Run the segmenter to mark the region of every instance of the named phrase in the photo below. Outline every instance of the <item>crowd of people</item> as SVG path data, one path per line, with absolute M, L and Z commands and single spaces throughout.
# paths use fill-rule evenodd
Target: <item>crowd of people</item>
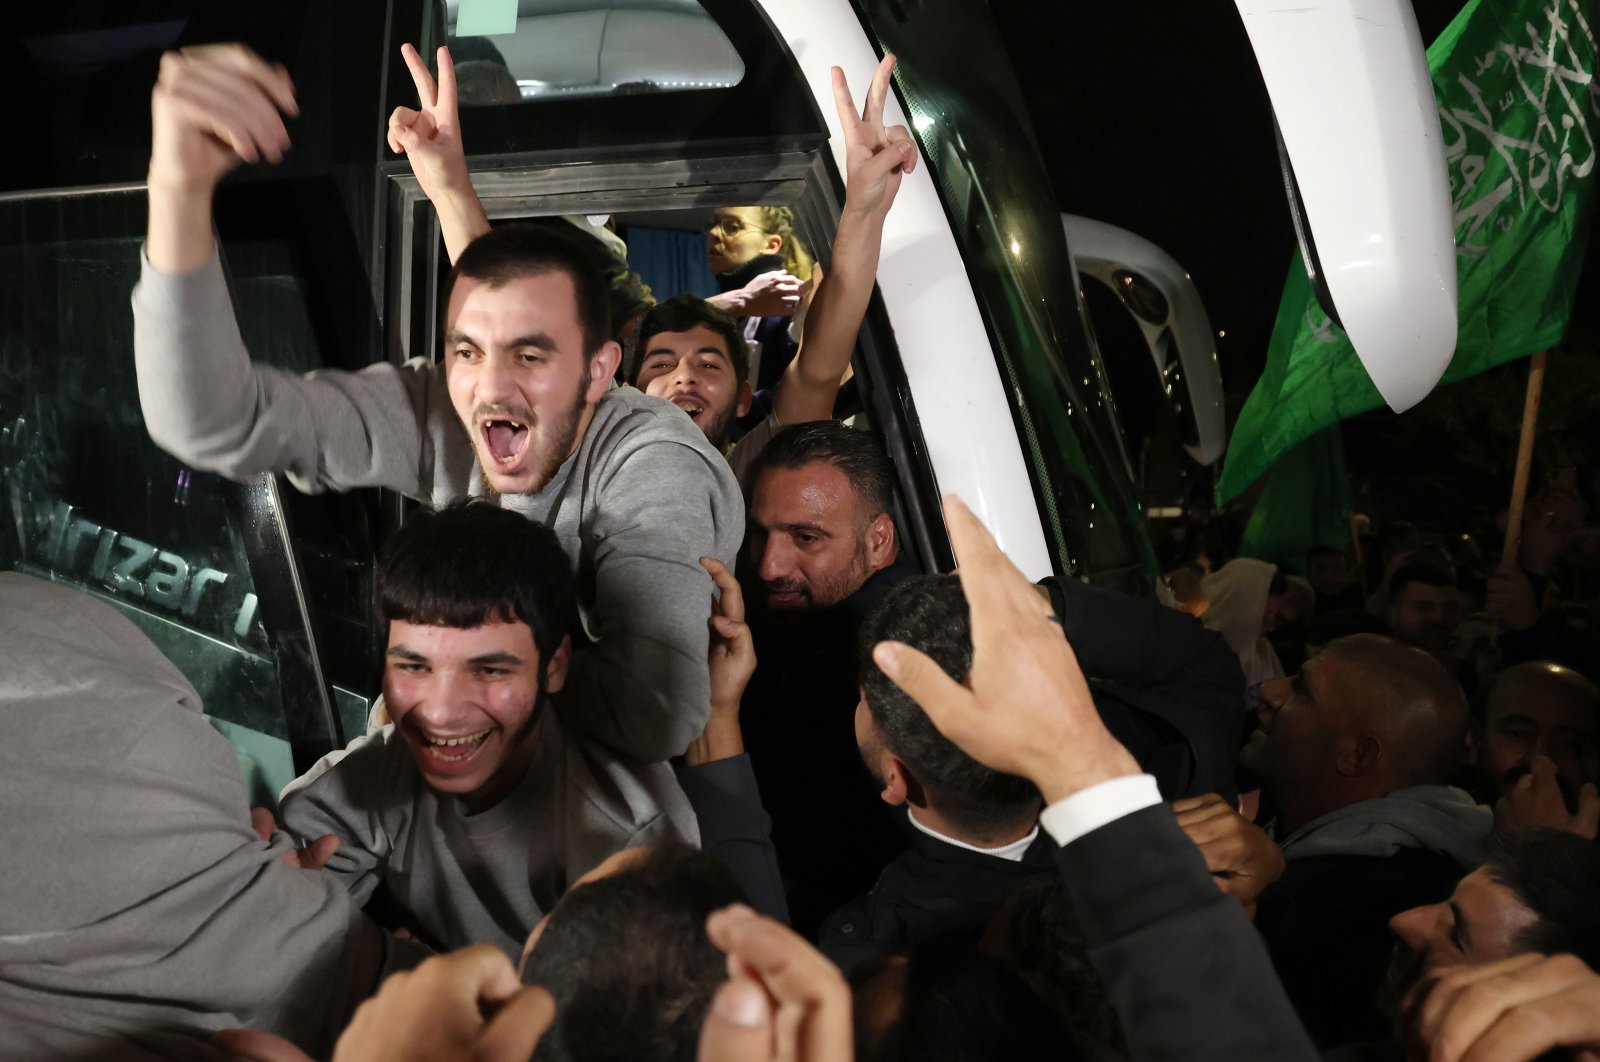
M 1555 1045 L 1600 1053 L 1600 759 L 1591 636 L 1558 606 L 1560 559 L 1585 517 L 1549 490 L 1530 509 L 1520 557 L 1475 582 L 1398 536 L 1369 598 L 1342 549 L 1313 550 L 1301 572 L 1194 548 L 1169 580 L 1177 606 L 1068 580 L 1028 581 L 958 498 L 944 503 L 957 572 L 924 572 L 899 532 L 894 467 L 871 431 L 836 419 L 895 192 L 919 160 L 906 129 L 883 124 L 893 57 L 880 64 L 858 112 L 842 72 L 833 72 L 847 159 L 845 201 L 824 277 L 774 207 L 727 207 L 713 214 L 707 250 L 728 291 L 641 304 L 624 262 L 566 223 L 490 226 L 467 178 L 450 53 L 437 55 L 438 80 L 407 45 L 421 106 L 393 115 L 388 132 L 436 206 L 449 257 L 442 359 L 298 376 L 250 361 L 211 232 L 211 195 L 235 165 L 281 158 L 296 100 L 288 74 L 235 45 L 169 54 L 154 92 L 149 234 L 133 306 L 140 397 L 150 435 L 187 464 L 237 477 L 275 471 L 306 492 L 381 485 L 425 502 L 383 546 L 375 606 L 386 628 L 383 688 L 366 732 L 288 785 L 274 809 L 250 808 L 231 746 L 205 723 L 194 688 L 131 622 L 89 595 L 22 574 L 0 574 L 0 772 L 7 865 L 0 892 L 0 1057 L 15 1058 L 666 1060 L 1533 1058 Z

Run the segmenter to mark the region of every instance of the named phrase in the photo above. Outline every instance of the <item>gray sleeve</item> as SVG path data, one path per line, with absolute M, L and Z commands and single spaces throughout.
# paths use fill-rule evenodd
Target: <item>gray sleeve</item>
M 252 362 L 242 340 L 228 286 L 216 254 L 192 274 L 163 274 L 143 259 L 141 277 L 133 293 L 135 363 L 142 410 L 150 436 L 162 448 L 192 466 L 237 479 L 264 472 L 284 472 L 301 491 L 344 490 L 360 486 L 381 486 L 413 495 L 421 495 L 432 464 L 428 420 L 451 412 L 437 373 L 420 362 L 402 368 L 383 363 L 355 373 L 327 370 L 302 376 Z
M 594 599 L 589 633 L 594 644 L 575 653 L 562 699 L 564 720 L 575 730 L 632 759 L 653 763 L 680 754 L 702 730 L 709 716 L 708 629 L 713 586 L 698 558 L 710 555 L 731 566 L 743 534 L 744 502 L 727 464 L 715 451 L 657 439 L 620 453 L 607 472 L 592 537 L 582 547 L 592 552 Z
M 379 883 L 391 849 L 388 833 L 375 809 L 384 803 L 383 733 L 359 739 L 347 749 L 331 753 L 286 787 L 280 798 L 280 825 L 301 847 L 330 832 L 340 838 L 340 847 L 323 870 L 339 879 L 358 906 L 368 901 Z

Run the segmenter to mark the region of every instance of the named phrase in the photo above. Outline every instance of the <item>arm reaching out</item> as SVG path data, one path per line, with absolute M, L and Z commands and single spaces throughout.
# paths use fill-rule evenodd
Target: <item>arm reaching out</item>
M 420 111 L 398 106 L 389 119 L 387 139 L 390 149 L 407 157 L 416 178 L 438 214 L 448 255 L 452 264 L 472 240 L 490 229 L 489 222 L 471 183 L 460 133 L 458 99 L 453 62 L 447 48 L 442 46 L 437 51 L 438 78 L 437 85 L 414 46 L 406 42 L 400 50 L 418 90 Z
M 896 60 L 889 54 L 877 66 L 862 113 L 858 116 L 844 73 L 836 66 L 832 72 L 835 100 L 844 134 L 846 157 L 846 196 L 826 278 L 815 291 L 799 351 L 780 382 L 773 408 L 779 423 L 788 424 L 831 418 L 834 402 L 850 360 L 871 294 L 880 254 L 884 220 L 898 192 L 903 175 L 915 169 L 917 152 L 906 127 L 883 125 L 884 106 Z

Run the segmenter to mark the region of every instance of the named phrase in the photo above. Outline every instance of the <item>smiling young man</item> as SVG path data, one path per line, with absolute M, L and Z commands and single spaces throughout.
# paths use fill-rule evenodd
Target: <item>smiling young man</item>
M 285 790 L 281 803 L 282 825 L 304 844 L 332 833 L 341 843 L 326 865 L 363 904 L 382 881 L 416 936 L 441 949 L 486 941 L 518 955 L 524 939 L 572 882 L 621 848 L 672 840 L 699 841 L 695 819 L 667 764 L 628 765 L 566 730 L 548 704 L 570 675 L 573 578 L 561 546 L 547 528 L 487 504 L 471 501 L 412 517 L 390 543 L 378 571 L 379 607 L 389 629 L 383 685 L 390 725 L 325 758 Z
M 576 729 L 639 761 L 658 761 L 681 752 L 705 725 L 709 704 L 706 668 L 709 585 L 697 559 L 708 554 L 731 563 L 743 531 L 742 499 L 725 461 L 700 431 L 663 403 L 611 384 L 621 351 L 610 338 L 605 279 L 582 239 L 524 224 L 487 231 L 461 253 L 447 284 L 444 358 L 299 375 L 252 363 L 241 339 L 212 231 L 211 200 L 217 182 L 242 161 L 277 160 L 289 144 L 282 116 L 297 113 L 289 76 L 238 45 L 218 45 L 167 54 L 153 97 L 147 256 L 134 298 L 136 370 L 147 427 L 156 442 L 182 462 L 235 478 L 280 471 L 305 492 L 381 486 L 441 507 L 461 497 L 480 497 L 550 526 L 578 571 L 578 608 L 586 643 L 573 656 L 559 706 Z

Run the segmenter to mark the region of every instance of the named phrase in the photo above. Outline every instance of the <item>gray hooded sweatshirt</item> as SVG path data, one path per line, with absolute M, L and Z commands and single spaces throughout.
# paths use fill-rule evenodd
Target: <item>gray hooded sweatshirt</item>
M 1493 824 L 1493 810 L 1475 803 L 1467 792 L 1450 786 L 1426 785 L 1399 790 L 1381 798 L 1362 801 L 1311 821 L 1280 842 L 1286 861 L 1332 855 L 1388 857 L 1405 848 L 1431 850 L 1449 856 L 1466 871 L 1477 867 L 1483 860 L 1482 845 Z
M 205 722 L 194 687 L 129 620 L 88 594 L 17 573 L 0 573 L 0 874 L 0 1060 L 214 1058 L 201 1036 L 208 1030 L 246 1025 L 284 1035 L 314 1053 L 325 1052 L 390 963 L 416 960 L 364 917 L 333 875 L 294 870 L 280 860 L 292 843 L 285 833 L 263 843 L 252 829 L 246 788 L 232 746 Z

